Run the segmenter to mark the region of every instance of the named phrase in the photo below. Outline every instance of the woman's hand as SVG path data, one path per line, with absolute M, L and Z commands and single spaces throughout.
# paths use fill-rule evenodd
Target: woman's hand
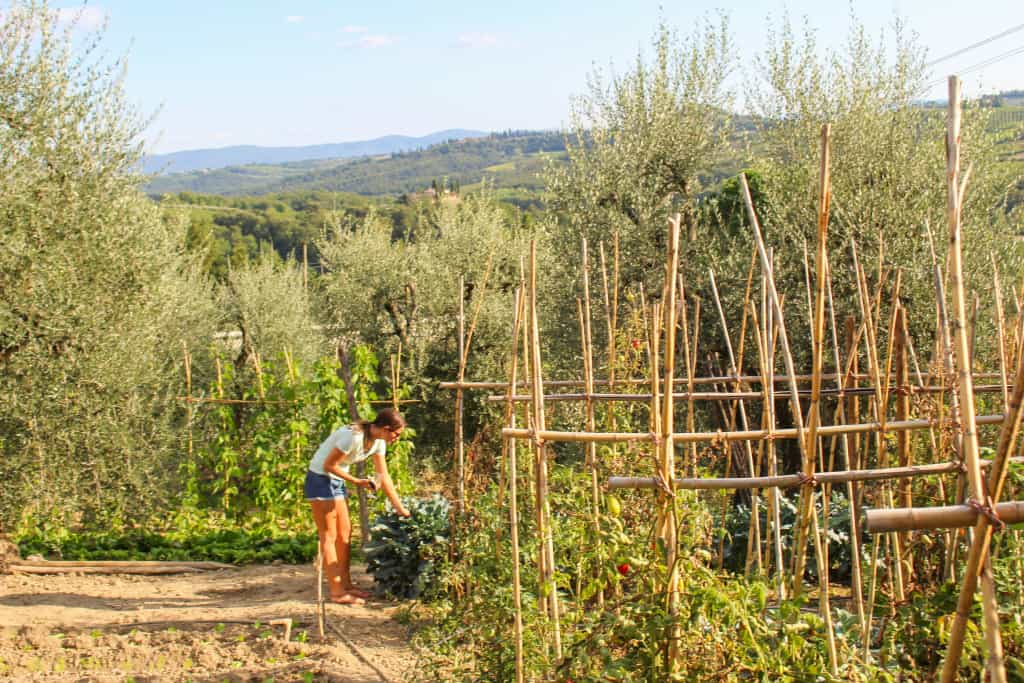
M 408 511 L 404 506 L 396 510 L 396 512 L 400 517 L 407 518 L 411 518 L 411 513 L 412 512 Z
M 363 478 L 365 479 L 358 479 L 354 482 L 358 487 L 365 488 L 369 489 L 372 493 L 376 491 L 376 486 L 372 479 Z

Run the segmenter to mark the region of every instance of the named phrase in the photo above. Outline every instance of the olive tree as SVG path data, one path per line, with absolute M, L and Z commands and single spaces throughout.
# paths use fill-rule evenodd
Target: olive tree
M 759 58 L 748 89 L 752 111 L 760 122 L 760 153 L 756 166 L 763 180 L 764 201 L 758 206 L 768 240 L 775 245 L 779 260 L 778 277 L 794 296 L 803 293 L 803 243 L 815 241 L 821 129 L 825 122 L 832 123 L 831 158 L 832 207 L 829 234 L 839 314 L 857 311 L 856 291 L 850 266 L 851 241 L 856 243 L 871 280 L 877 279 L 879 258 L 902 269 L 902 295 L 916 330 L 929 332 L 934 321 L 934 294 L 929 226 L 940 262 L 944 261 L 946 221 L 945 106 L 927 106 L 920 101 L 929 79 L 925 52 L 912 32 L 898 19 L 874 41 L 855 19 L 844 43 L 833 49 L 821 49 L 809 27 L 799 36 L 785 17 L 778 28 L 769 30 L 767 50 Z M 964 209 L 964 227 L 967 268 L 975 287 L 990 287 L 990 249 L 996 253 L 1005 268 L 1016 271 L 1020 260 L 1000 208 L 1010 181 L 1005 167 L 997 162 L 994 139 L 986 129 L 985 110 L 967 103 L 962 136 L 964 168 L 972 167 Z M 805 306 L 797 306 L 792 313 L 805 319 L 793 322 L 797 329 L 807 329 Z
M 226 281 L 219 289 L 217 298 L 220 310 L 225 316 L 224 330 L 237 329 L 242 334 L 238 361 L 251 362 L 257 353 L 261 358 L 272 358 L 286 352 L 293 354 L 294 358 L 310 366 L 325 353 L 330 351 L 314 319 L 308 289 L 300 266 L 291 261 L 284 261 L 272 249 L 265 249 L 254 262 L 235 268 L 228 273 Z
M 208 344 L 215 318 L 209 288 L 182 250 L 185 224 L 157 208 L 141 194 L 136 173 L 144 120 L 126 104 L 121 84 L 122 63 L 105 64 L 96 52 L 101 37 L 93 35 L 83 43 L 74 26 L 63 27 L 45 3 L 14 1 L 0 18 L 0 353 L 0 479 L 0 524 L 6 527 L 77 521 L 104 525 L 151 515 L 152 507 L 173 494 L 182 412 L 176 399 L 183 385 L 182 342 L 196 349 Z
M 369 343 L 382 358 L 402 345 L 404 380 L 416 387 L 416 397 L 426 402 L 416 408 L 416 423 L 424 429 L 428 441 L 420 440 L 420 447 L 443 449 L 451 446 L 451 395 L 436 391 L 436 382 L 457 378 L 457 313 L 461 294 L 468 326 L 479 304 L 480 310 L 472 342 L 469 376 L 491 378 L 503 376 L 510 340 L 513 291 L 519 280 L 521 258 L 527 257 L 529 239 L 539 238 L 543 272 L 559 273 L 542 229 L 523 229 L 485 192 L 457 200 L 442 200 L 425 204 L 414 233 L 396 237 L 391 224 L 372 212 L 361 220 L 339 217 L 332 228 L 317 245 L 324 270 L 318 281 L 325 332 L 349 345 L 357 341 Z M 469 423 L 477 419 L 472 408 Z M 461 276 L 464 290 L 458 291 Z
M 689 236 L 696 236 L 695 206 L 707 180 L 706 174 L 728 151 L 732 97 L 726 81 L 736 64 L 725 16 L 714 22 L 705 19 L 690 35 L 682 36 L 661 23 L 652 41 L 653 55 L 649 62 L 641 52 L 632 67 L 622 74 L 606 77 L 598 70 L 591 76 L 586 93 L 575 100 L 571 114 L 571 128 L 566 139 L 569 165 L 549 167 L 546 177 L 552 207 L 564 214 L 569 235 L 576 241 L 581 234 L 594 242 L 609 241 L 614 231 L 620 233 L 624 283 L 640 282 L 661 271 L 668 217 L 680 211 L 685 217 Z

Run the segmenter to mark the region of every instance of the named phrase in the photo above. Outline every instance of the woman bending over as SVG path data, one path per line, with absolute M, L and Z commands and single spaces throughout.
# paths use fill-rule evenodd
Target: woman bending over
M 309 465 L 304 488 L 305 499 L 309 500 L 318 531 L 320 551 L 326 569 L 331 601 L 341 604 L 362 604 L 369 594 L 356 588 L 351 580 L 350 561 L 351 524 L 347 502 L 348 493 L 346 483 L 359 487 L 375 489 L 373 481 L 356 477 L 349 473 L 350 466 L 372 457 L 378 482 L 397 513 L 405 518 L 411 516 L 400 499 L 388 472 L 386 461 L 386 447 L 397 440 L 405 426 L 405 420 L 399 412 L 391 408 L 382 409 L 372 422 L 364 421 L 335 430 L 318 448 Z

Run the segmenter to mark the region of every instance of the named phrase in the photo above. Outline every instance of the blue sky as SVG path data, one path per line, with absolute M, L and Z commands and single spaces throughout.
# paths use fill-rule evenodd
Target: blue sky
M 367 2 L 299 0 L 275 2 L 96 0 L 87 4 L 82 24 L 108 23 L 104 46 L 111 55 L 128 54 L 127 95 L 145 113 L 157 112 L 149 133 L 153 152 L 244 144 L 299 145 L 362 140 L 390 134 L 421 135 L 444 129 L 558 128 L 567 124 L 571 97 L 585 91 L 587 75 L 596 67 L 627 67 L 651 37 L 660 16 L 684 33 L 700 18 L 721 10 L 728 14 L 743 68 L 763 48 L 766 19 L 788 11 L 795 23 L 806 16 L 823 45 L 840 43 L 848 31 L 850 8 L 874 35 L 890 23 L 895 13 L 905 18 L 934 59 L 1024 23 L 1024 4 L 1018 0 L 978 0 L 969 3 L 940 0 L 778 1 L 719 0 L 592 2 L 528 0 L 515 2 L 435 3 L 380 0 Z M 964 77 L 967 93 L 1024 87 L 1024 50 Z M 1024 29 L 934 67 L 936 79 L 1024 47 Z M 945 86 L 939 85 L 926 95 L 942 98 Z M 54 1 L 55 8 L 75 8 L 81 4 Z

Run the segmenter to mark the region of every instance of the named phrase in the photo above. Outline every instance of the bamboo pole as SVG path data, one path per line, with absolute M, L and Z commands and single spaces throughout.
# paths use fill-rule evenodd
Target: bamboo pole
M 692 342 L 690 346 L 690 363 L 693 373 L 696 374 L 699 349 L 702 299 L 698 297 L 694 301 Z M 688 408 L 687 429 L 691 431 L 696 430 L 696 410 L 692 400 L 688 400 Z M 694 472 L 696 472 L 698 453 L 697 444 L 692 444 L 691 453 Z M 697 378 L 688 378 L 687 386 L 688 390 L 692 395 Z
M 615 387 L 616 377 L 616 338 L 618 307 L 619 266 L 619 237 L 617 231 L 613 235 L 613 272 L 611 282 L 609 279 L 603 242 L 599 244 L 599 249 L 607 329 L 607 370 L 608 374 L 607 385 L 611 388 Z M 609 405 L 606 417 L 609 429 L 615 429 L 615 415 L 613 409 Z
M 668 615 L 674 621 L 668 649 L 669 671 L 675 674 L 679 669 L 678 580 L 677 553 L 678 547 L 673 483 L 675 478 L 675 447 L 671 436 L 674 431 L 674 404 L 671 389 L 675 371 L 676 331 L 676 289 L 679 257 L 679 235 L 681 219 L 678 214 L 669 223 L 669 252 L 666 266 L 664 320 L 665 345 L 664 358 L 664 384 L 666 390 L 662 405 L 661 422 L 658 432 L 662 437 L 660 448 L 659 476 L 666 486 L 659 491 L 659 506 L 658 535 L 665 543 L 668 574 L 665 589 Z
M 876 456 L 879 466 L 888 467 L 888 444 L 885 436 L 888 417 L 889 371 L 892 346 L 892 333 L 889 334 L 889 352 L 886 359 L 885 380 L 882 379 L 882 368 L 878 353 L 878 335 L 877 330 L 881 316 L 881 300 L 885 277 L 880 277 L 878 288 L 875 298 L 875 316 L 871 314 L 866 273 L 857 256 L 856 244 L 851 241 L 852 254 L 858 282 L 858 299 L 865 322 L 865 332 L 869 369 L 875 389 L 874 400 L 875 418 L 883 425 L 883 429 L 875 433 Z M 887 556 L 891 561 L 887 562 L 894 587 L 895 599 L 901 603 L 905 598 L 904 583 L 902 572 L 902 558 L 897 538 L 888 539 Z M 883 486 L 881 494 L 888 508 L 895 506 L 891 490 L 888 486 Z M 873 581 L 876 568 L 878 547 L 876 542 L 872 548 L 872 567 Z M 897 283 L 894 289 L 894 297 L 898 295 L 899 277 L 897 275 Z M 868 621 L 870 625 L 873 600 L 869 610 Z
M 560 660 L 562 656 L 558 594 L 554 574 L 553 534 L 551 527 L 550 501 L 548 494 L 548 478 L 547 455 L 544 437 L 540 436 L 545 430 L 545 421 L 540 346 L 540 337 L 537 302 L 537 259 L 536 242 L 532 241 L 530 255 L 530 324 L 533 386 L 535 390 L 533 406 L 534 443 L 537 466 L 537 504 L 541 525 L 537 528 L 541 538 L 541 553 L 544 557 L 543 575 L 540 593 L 546 595 L 553 633 L 555 660 Z
M 756 559 L 756 569 L 758 574 L 762 573 L 762 567 L 760 551 L 760 528 L 759 519 L 760 509 L 757 489 L 751 489 L 751 518 L 748 539 L 747 558 L 745 564 L 748 573 L 750 568 L 752 551 Z M 708 273 L 714 301 L 718 313 L 729 360 L 729 373 L 739 378 L 740 372 L 731 342 L 729 329 L 719 295 L 713 270 Z M 730 422 L 730 428 L 734 425 L 737 408 L 743 430 L 750 429 L 744 402 L 739 402 L 734 405 L 733 418 Z M 755 477 L 753 453 L 750 442 L 744 441 L 744 450 L 748 471 Z M 747 303 L 750 295 L 750 284 L 754 265 L 752 261 L 743 306 L 744 313 L 741 328 L 745 328 Z M 738 380 L 735 387 L 737 392 L 742 388 Z M 740 352 L 742 360 L 742 346 Z
M 775 394 L 775 361 L 778 336 L 778 327 L 768 294 L 767 275 L 762 269 L 762 300 L 764 312 L 764 340 L 767 365 L 764 371 L 768 384 L 766 388 L 767 408 L 770 412 L 766 426 L 772 437 L 768 439 L 766 450 L 769 462 L 769 475 L 778 475 L 778 457 L 775 447 L 774 435 L 776 427 Z M 775 497 L 775 531 L 779 581 L 782 588 L 778 595 L 779 600 L 786 598 L 785 581 L 785 568 L 781 537 L 781 497 L 778 489 L 772 489 Z M 774 263 L 774 249 L 769 249 L 769 262 Z
M 762 427 L 768 434 L 767 438 L 760 441 L 761 445 L 767 445 L 766 452 L 769 477 L 776 476 L 774 445 L 774 431 L 775 425 L 774 402 L 770 396 L 771 383 L 768 379 L 770 363 L 766 337 L 762 332 L 753 303 L 750 303 L 751 313 L 754 321 L 755 339 L 758 348 L 760 369 L 765 379 L 762 384 L 765 397 L 762 415 Z M 777 599 L 782 600 L 786 598 L 784 563 L 781 538 L 780 499 L 779 487 L 769 487 L 769 516 L 775 568 Z M 765 310 L 763 279 L 762 277 L 762 310 Z M 765 327 L 764 332 L 769 332 Z
M 505 438 L 503 442 L 508 456 L 509 505 L 514 607 L 514 632 L 516 655 L 516 683 L 525 683 L 525 672 L 523 642 L 522 592 L 521 587 L 519 533 L 517 477 L 517 448 L 515 439 Z M 519 333 L 525 306 L 525 298 L 523 290 L 519 287 L 514 294 L 514 318 L 513 322 L 508 391 L 510 396 L 516 384 Z M 515 407 L 509 400 L 506 404 L 505 421 L 510 427 L 515 427 Z
M 882 431 L 891 432 L 926 429 L 930 426 L 948 426 L 958 424 L 953 420 L 935 421 L 924 419 L 915 419 L 904 421 L 892 421 L 882 424 L 875 422 L 839 425 L 827 425 L 819 428 L 819 436 L 873 433 Z M 590 432 L 543 430 L 537 435 L 545 441 L 569 442 L 620 443 L 648 442 L 653 441 L 652 432 Z M 765 440 L 769 434 L 768 428 L 759 430 L 720 432 L 685 432 L 672 434 L 674 443 L 707 443 L 719 441 Z M 799 440 L 801 436 L 799 427 L 775 429 L 772 433 L 774 439 L 788 439 Z M 977 416 L 977 425 L 1001 424 L 1005 416 L 1001 414 Z M 533 433 L 527 429 L 506 429 L 501 430 L 505 435 L 528 440 L 533 438 Z
M 881 509 L 865 511 L 866 530 L 871 533 L 881 533 L 910 530 L 935 530 L 949 528 L 961 528 L 980 525 L 982 519 L 988 525 L 988 518 L 977 509 L 968 505 L 954 505 L 937 507 Z M 992 507 L 996 515 L 1004 522 L 1010 524 L 1024 522 L 1024 501 L 1000 502 Z
M 896 314 L 895 333 L 893 339 L 897 386 L 896 409 L 897 420 L 909 420 L 911 387 L 909 377 L 909 363 L 906 338 L 906 315 L 904 309 L 897 299 L 895 303 Z M 897 438 L 898 466 L 909 466 L 913 464 L 913 445 L 911 432 L 899 432 Z M 910 554 L 911 536 L 905 532 L 898 535 L 903 560 L 902 573 L 905 581 L 909 580 L 913 573 L 913 563 Z M 908 478 L 899 481 L 899 502 L 901 507 L 913 508 L 912 481 Z
M 465 464 L 464 441 L 464 391 L 460 387 L 456 390 L 455 411 L 455 445 L 456 451 L 457 501 L 458 514 L 461 515 L 465 507 Z M 460 383 L 464 381 L 465 363 L 465 317 L 464 302 L 465 294 L 464 277 L 460 274 L 458 286 L 457 348 L 458 360 L 458 379 Z
M 911 478 L 946 474 L 958 472 L 961 464 L 955 462 L 896 467 L 824 472 L 816 474 L 815 481 L 818 485 L 847 483 L 852 482 L 887 481 L 905 477 Z M 695 478 L 676 478 L 674 488 L 690 490 L 739 490 L 755 488 L 791 488 L 804 484 L 801 474 L 753 477 Z M 656 477 L 608 477 L 607 486 L 612 489 L 637 488 L 656 488 L 660 485 Z M 1024 463 L 1024 457 L 1009 458 L 1009 462 Z M 982 468 L 991 467 L 993 461 L 981 461 Z
M 466 389 L 493 389 L 506 390 L 507 382 L 499 381 L 438 382 L 438 388 L 447 390 Z M 719 384 L 737 381 L 734 376 L 706 376 L 694 378 L 693 384 Z M 553 380 L 544 382 L 547 387 L 584 387 L 584 380 Z M 805 373 L 794 376 L 783 374 L 774 376 L 774 381 L 787 383 L 791 381 L 808 382 L 814 377 Z M 625 378 L 615 378 L 614 384 L 631 385 L 640 385 L 650 383 L 646 378 Z M 761 380 L 760 375 L 744 375 L 739 378 L 744 384 L 759 384 Z M 974 379 L 998 379 L 999 372 L 975 372 Z M 823 381 L 838 379 L 835 373 L 823 373 L 821 377 Z M 610 382 L 606 379 L 594 379 L 594 386 L 607 386 Z M 674 378 L 674 385 L 688 384 L 687 378 Z M 869 379 L 869 375 L 857 372 L 853 378 L 860 380 Z M 527 388 L 531 386 L 528 381 L 520 381 L 517 386 Z
M 946 142 L 947 162 L 947 217 L 949 232 L 948 260 L 953 302 L 951 324 L 957 361 L 964 461 L 971 497 L 977 505 L 990 505 L 981 472 L 970 358 L 965 326 L 966 308 L 963 277 L 961 216 L 963 193 L 960 176 L 960 79 L 954 75 L 949 77 L 948 121 Z M 942 675 L 942 683 L 953 683 L 956 677 L 969 608 L 973 601 L 975 576 L 982 568 L 988 549 L 991 531 L 987 519 L 977 524 L 964 577 L 964 582 L 950 634 Z M 998 611 L 990 588 L 986 588 L 982 602 L 989 658 L 986 669 L 993 682 L 1000 683 L 1006 680 L 998 620 Z M 991 580 L 991 573 L 985 572 L 981 583 Z M 1009 415 L 1005 427 L 1015 419 Z M 999 467 L 992 471 L 1000 477 Z M 1016 431 L 1011 425 L 1008 431 Z M 998 489 L 992 492 L 998 496 Z
M 593 379 L 594 375 L 591 321 L 591 301 L 589 267 L 589 255 L 587 241 L 582 238 L 582 271 L 583 301 L 576 300 L 579 310 L 585 389 L 588 396 L 593 393 Z M 599 522 L 600 500 L 598 462 L 596 444 L 588 444 L 586 462 L 590 471 L 592 530 L 594 542 L 600 550 L 601 543 Z M 596 417 L 593 401 L 588 399 L 586 403 L 586 424 L 588 431 L 596 431 Z M 597 600 L 599 607 L 604 605 L 604 591 L 598 591 Z M 598 552 L 598 558 L 602 553 Z
M 851 595 L 862 634 L 867 627 L 863 598 L 861 556 L 859 508 L 856 504 L 856 491 L 854 482 L 847 482 L 846 487 L 849 512 L 849 533 L 851 556 Z M 857 344 L 853 339 L 852 329 L 849 329 L 850 335 L 849 347 L 851 351 L 845 366 L 841 362 L 838 332 L 834 301 L 831 265 L 826 254 L 827 290 L 829 306 L 833 359 L 838 375 L 841 368 L 846 367 L 845 377 L 836 381 L 837 387 L 841 390 L 845 389 L 849 381 L 846 377 L 852 373 L 857 357 Z M 850 439 L 848 435 L 841 435 L 840 442 L 845 471 L 852 471 Z M 848 418 L 846 411 L 847 403 L 841 392 L 837 405 L 837 415 L 838 423 L 845 424 Z
M 738 376 L 740 367 L 744 363 L 746 343 L 746 335 L 748 327 L 748 310 L 752 292 L 753 278 L 758 259 L 757 250 L 753 248 L 747 276 L 741 310 L 741 324 L 736 356 L 739 362 L 734 362 L 734 368 Z M 761 536 L 759 506 L 759 494 L 755 489 L 752 493 L 752 510 L 756 513 L 751 515 L 750 523 L 748 527 L 748 548 L 745 566 L 748 571 L 751 564 L 751 556 L 753 552 L 758 575 L 763 574 L 763 564 L 761 554 Z M 748 453 L 748 466 L 751 476 L 755 476 L 760 473 L 760 456 L 755 464 L 752 454 L 751 447 L 748 442 L 745 449 Z M 738 391 L 744 388 L 738 381 L 734 389 Z M 744 428 L 750 425 L 744 418 Z M 742 403 L 732 404 L 742 407 Z M 735 419 L 735 407 L 732 418 Z M 745 414 L 745 408 L 741 411 Z
M 482 280 L 480 285 L 468 331 L 465 328 L 465 287 L 464 276 L 460 275 L 459 280 L 458 313 L 458 381 L 461 385 L 465 379 L 469 352 L 490 277 L 493 261 L 493 253 L 488 255 Z M 464 434 L 464 391 L 460 387 L 456 392 L 456 417 L 455 432 L 457 471 L 457 512 L 461 515 L 466 508 L 465 487 L 466 476 Z
M 766 272 L 769 291 L 778 321 L 780 340 L 787 371 L 791 377 L 795 375 L 781 304 L 775 285 L 772 265 L 767 254 L 745 176 L 741 172 L 740 177 L 744 200 L 762 263 L 762 270 Z M 828 604 L 828 593 L 827 568 L 821 567 L 820 543 L 817 514 L 812 514 L 812 532 L 815 538 L 816 559 L 818 563 L 818 574 L 827 576 L 820 589 L 822 612 L 821 616 L 825 624 L 830 663 L 830 669 L 837 675 L 837 656 L 834 631 L 832 627 L 830 610 Z M 813 458 L 808 458 L 808 447 L 796 382 L 790 381 L 790 398 L 794 421 L 798 435 L 798 441 L 805 466 L 809 463 L 813 469 Z M 797 559 L 796 566 L 799 570 L 793 577 L 793 596 L 799 596 L 802 586 L 802 573 L 803 563 L 799 558 L 805 555 L 805 549 L 799 546 L 796 550 Z M 813 382 L 821 384 L 820 370 Z M 810 507 L 813 513 L 813 501 Z
M 812 390 L 808 412 L 806 441 L 803 451 L 803 472 L 806 482 L 801 491 L 799 521 L 796 539 L 794 570 L 795 584 L 799 584 L 803 571 L 808 527 L 812 517 L 817 526 L 817 513 L 814 508 L 814 488 L 810 485 L 815 473 L 820 423 L 821 378 L 823 370 L 825 318 L 825 263 L 831 193 L 830 184 L 830 150 L 831 126 L 827 123 L 822 126 L 816 259 L 815 264 L 816 289 L 813 314 L 812 343 Z M 822 585 L 823 609 L 827 609 L 828 575 L 826 564 L 824 576 L 819 571 L 819 581 L 824 580 Z M 834 675 L 836 675 L 834 652 L 830 651 Z M 794 403 L 799 407 L 799 400 L 794 397 Z M 799 589 L 795 588 L 794 594 L 799 595 Z M 822 503 L 827 508 L 827 500 Z
M 796 383 L 791 379 L 796 376 L 791 355 L 787 351 L 789 346 L 781 304 L 774 280 L 772 265 L 767 254 L 745 176 L 741 172 L 740 177 L 744 200 L 762 264 L 762 269 L 765 273 L 771 301 L 777 321 L 779 337 L 782 345 L 787 372 L 790 377 L 790 399 L 803 461 L 805 465 L 808 461 L 806 450 L 807 446 L 804 437 L 802 414 Z M 799 596 L 802 588 L 802 571 L 804 564 L 803 559 L 797 559 L 794 566 L 800 571 L 794 572 L 793 596 Z M 805 557 L 805 549 L 797 547 L 794 554 L 798 558 Z M 802 538 L 807 539 L 805 534 Z
M 878 368 L 877 348 L 876 343 L 877 317 L 872 315 L 865 273 L 860 265 L 855 242 L 851 238 L 851 249 L 858 296 L 858 302 L 863 321 L 862 326 L 866 343 L 866 356 L 874 388 L 873 405 L 875 417 L 885 428 L 886 412 L 881 390 L 878 386 L 880 374 Z M 866 627 L 862 633 L 863 661 L 870 662 L 871 627 L 876 600 L 878 577 L 878 558 L 881 540 L 875 539 L 872 543 L 870 559 L 870 567 Z M 876 434 L 876 462 L 881 463 L 884 457 L 885 441 L 883 436 Z M 878 297 L 880 302 L 883 277 L 880 273 Z M 864 463 L 867 464 L 867 451 L 865 442 Z
M 936 352 L 941 357 L 944 371 L 943 382 L 955 375 L 954 358 L 946 304 L 946 296 L 943 273 L 933 252 L 933 275 L 936 292 L 936 315 L 937 319 L 936 336 Z M 956 581 L 955 571 L 959 536 L 959 530 L 954 530 L 949 536 L 945 560 L 944 573 L 948 580 Z M 949 413 L 954 422 L 960 419 L 960 403 L 957 391 L 951 391 L 949 395 L 950 401 Z M 963 471 L 958 476 L 954 502 L 958 503 L 963 500 L 966 485 Z M 953 444 L 958 459 L 963 460 L 963 434 L 958 430 L 954 433 Z M 940 415 L 944 404 L 939 400 Z
M 687 392 L 691 394 L 693 393 L 696 357 L 691 356 L 691 349 L 688 319 L 687 292 L 683 275 L 679 274 L 680 322 L 682 330 L 683 348 L 686 374 Z M 697 465 L 697 449 L 696 444 L 691 444 L 685 464 L 684 470 L 695 474 Z M 695 405 L 693 400 L 688 397 L 687 402 L 686 423 L 688 431 L 695 431 Z M 673 388 L 676 383 L 673 378 Z M 696 346 L 696 337 L 693 344 Z
M 807 498 L 806 507 L 810 514 L 819 582 L 819 609 L 825 624 L 830 667 L 833 676 L 838 676 L 838 658 L 829 600 L 829 570 L 814 502 L 814 489 L 809 485 L 814 475 L 820 423 L 820 404 L 824 346 L 825 275 L 830 197 L 830 157 L 831 125 L 827 123 L 822 126 L 821 143 L 821 159 L 816 260 L 816 292 L 814 318 L 812 362 L 813 366 L 812 393 L 809 411 L 808 428 L 804 450 L 804 471 L 805 483 L 801 490 L 801 503 Z M 804 554 L 805 547 L 802 543 L 797 549 L 798 559 Z M 786 356 L 791 355 L 788 346 L 784 341 L 783 350 Z M 792 400 L 799 411 L 799 398 L 794 394 Z M 823 508 L 827 510 L 828 499 L 823 501 Z M 795 382 L 790 388 L 795 392 L 796 388 Z M 801 565 L 797 564 L 798 571 L 802 571 Z
M 546 394 L 545 401 L 550 402 L 649 402 L 650 393 L 598 393 L 574 392 Z M 759 402 L 764 400 L 764 391 L 723 391 L 701 392 L 675 391 L 672 396 L 678 400 L 715 402 Z M 851 388 L 820 388 L 819 397 L 830 397 L 875 396 L 876 390 L 873 384 Z M 922 386 L 914 389 L 915 394 L 946 394 L 951 388 L 943 386 Z M 975 386 L 975 394 L 1000 393 L 1004 392 L 1004 386 L 997 384 Z M 516 394 L 511 397 L 511 401 L 526 403 L 532 401 L 531 394 Z M 486 396 L 486 401 L 498 403 L 507 400 L 507 395 L 495 395 Z M 798 390 L 797 395 L 802 398 L 809 398 L 813 393 L 809 390 Z M 898 386 L 894 385 L 884 391 L 889 394 L 894 389 L 899 390 Z

